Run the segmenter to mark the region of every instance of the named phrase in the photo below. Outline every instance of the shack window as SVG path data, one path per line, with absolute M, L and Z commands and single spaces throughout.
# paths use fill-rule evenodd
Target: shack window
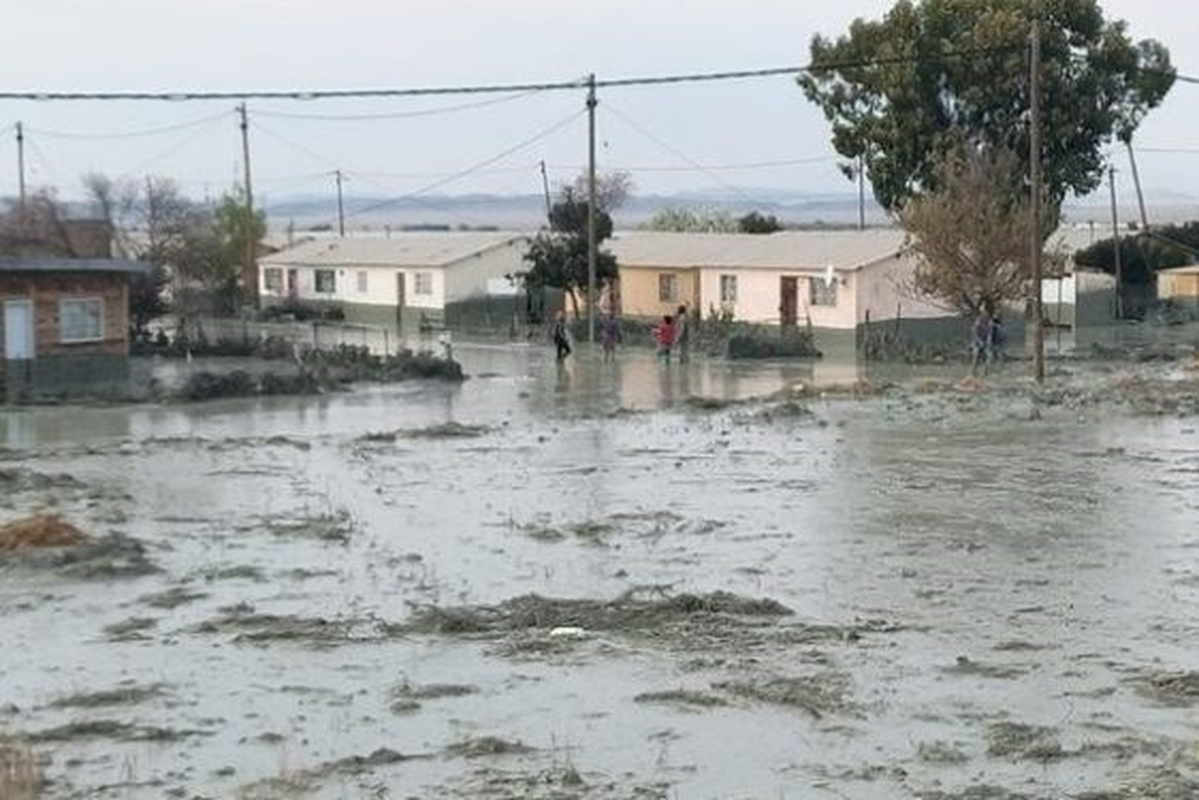
M 672 302 L 679 300 L 679 280 L 676 274 L 667 273 L 659 275 L 659 302 Z
M 315 292 L 325 294 L 333 294 L 336 290 L 336 274 L 335 270 L 329 269 L 317 269 L 315 272 Z
M 835 276 L 831 281 L 827 281 L 822 277 L 809 279 L 810 295 L 810 306 L 837 306 L 837 280 Z
M 277 293 L 282 292 L 283 288 L 283 273 L 281 268 L 264 268 L 264 287 L 266 291 Z
M 433 295 L 433 274 L 430 272 L 418 272 L 413 275 L 414 285 L 414 295 Z
M 61 341 L 67 343 L 101 341 L 103 337 L 103 300 L 99 298 L 81 298 L 79 299 L 61 299 L 59 308 Z
M 737 298 L 737 275 L 720 275 L 720 299 L 722 304 L 731 304 L 736 302 Z

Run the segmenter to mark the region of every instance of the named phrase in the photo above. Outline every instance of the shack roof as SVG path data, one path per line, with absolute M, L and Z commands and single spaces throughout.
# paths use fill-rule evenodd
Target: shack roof
M 342 266 L 428 267 L 445 267 L 472 256 L 476 256 L 501 247 L 522 244 L 530 238 L 523 234 L 510 232 L 432 232 L 410 233 L 395 233 L 390 237 L 319 239 L 303 242 L 293 247 L 260 259 L 259 264 L 266 267 L 311 266 L 331 267 Z
M 144 262 L 124 259 L 78 258 L 43 256 L 0 256 L 0 273 L 10 273 L 14 272 L 27 273 L 81 272 L 104 273 L 144 274 L 150 272 L 151 266 Z

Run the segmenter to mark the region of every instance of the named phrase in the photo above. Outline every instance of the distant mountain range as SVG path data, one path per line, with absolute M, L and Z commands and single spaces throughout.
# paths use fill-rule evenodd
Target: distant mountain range
M 434 195 L 393 199 L 381 196 L 348 198 L 345 203 L 345 223 L 348 230 L 368 230 L 430 228 L 535 229 L 544 223 L 547 205 L 543 195 L 469 194 L 465 195 Z M 827 225 L 840 227 L 857 225 L 859 210 L 856 192 L 811 192 L 774 188 L 752 188 L 733 193 L 723 188 L 670 194 L 645 194 L 632 196 L 614 215 L 618 229 L 637 228 L 666 208 L 716 209 L 738 217 L 753 211 L 778 217 L 784 224 L 795 226 Z M 334 229 L 339 225 L 336 199 L 325 196 L 289 196 L 262 199 L 272 227 L 278 229 L 294 226 L 295 230 Z M 1199 219 L 1199 198 L 1183 192 L 1154 190 L 1146 193 L 1150 221 L 1168 223 Z M 1065 211 L 1067 222 L 1110 224 L 1110 209 L 1106 196 L 1098 194 L 1069 203 Z M 867 196 L 865 214 L 868 225 L 888 224 L 889 216 Z M 1138 219 L 1139 211 L 1124 198 L 1119 213 L 1123 221 Z

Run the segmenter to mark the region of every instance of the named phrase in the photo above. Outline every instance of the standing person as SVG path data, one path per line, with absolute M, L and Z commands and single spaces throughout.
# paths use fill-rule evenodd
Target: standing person
M 663 316 L 662 321 L 655 329 L 654 335 L 658 346 L 658 353 L 665 361 L 669 362 L 671 357 L 671 353 L 675 338 L 674 318 L 669 314 Z
M 604 361 L 613 360 L 616 346 L 622 340 L 622 336 L 619 323 L 614 310 L 610 310 L 601 321 L 601 339 Z
M 680 363 L 687 362 L 689 358 L 689 350 L 691 334 L 691 328 L 686 305 L 679 305 L 675 320 L 674 343 Z
M 977 374 L 979 363 L 988 364 L 991 359 L 991 348 L 992 326 L 991 317 L 985 308 L 980 308 L 972 325 L 971 332 L 971 374 Z
M 556 348 L 557 360 L 562 361 L 571 354 L 572 350 L 569 339 L 569 335 L 565 312 L 561 310 L 557 313 L 552 330 L 552 338 Z
M 989 336 L 989 355 L 988 360 L 1000 361 L 1003 357 L 1004 347 L 1007 337 L 1000 315 L 997 313 L 991 317 Z

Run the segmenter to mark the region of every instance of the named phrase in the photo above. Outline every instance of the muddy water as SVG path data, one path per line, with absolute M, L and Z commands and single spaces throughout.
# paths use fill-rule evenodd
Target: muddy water
M 0 520 L 49 505 L 92 534 L 123 533 L 147 544 L 157 575 L 88 581 L 21 564 L 0 567 L 0 733 L 24 735 L 47 762 L 51 797 L 322 796 L 852 797 L 941 797 L 1184 796 L 1199 783 L 1199 660 L 1199 437 L 1196 420 L 1056 407 L 1035 416 L 1023 394 L 995 390 L 967 398 L 903 390 L 863 401 L 814 396 L 786 407 L 761 399 L 785 387 L 857 378 L 848 366 L 663 365 L 633 352 L 614 364 L 548 361 L 542 348 L 458 348 L 471 379 L 465 385 L 368 388 L 335 397 L 177 406 L 13 411 L 0 418 L 0 468 L 53 477 L 10 485 L 0 503 Z M 644 598 L 718 592 L 776 600 L 795 612 L 784 618 L 707 614 L 628 627 L 510 625 L 500 632 L 408 626 L 423 610 L 488 608 L 524 595 L 609 601 L 635 589 Z M 1092 381 L 1084 367 L 1060 382 Z M 991 385 L 1019 386 L 1011 373 Z

